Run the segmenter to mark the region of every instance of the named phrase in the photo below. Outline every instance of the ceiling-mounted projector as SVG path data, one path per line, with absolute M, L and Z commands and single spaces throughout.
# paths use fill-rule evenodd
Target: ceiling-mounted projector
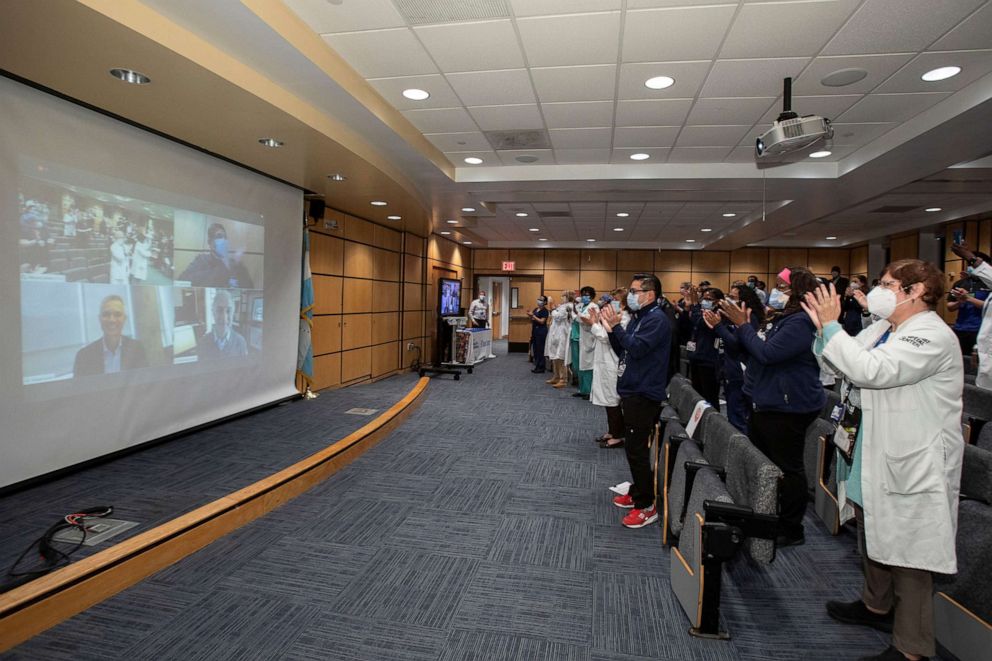
M 822 140 L 829 140 L 834 136 L 830 120 L 814 115 L 800 116 L 791 109 L 791 78 L 784 78 L 783 110 L 769 130 L 756 139 L 755 151 L 758 158 L 780 155 L 806 148 Z

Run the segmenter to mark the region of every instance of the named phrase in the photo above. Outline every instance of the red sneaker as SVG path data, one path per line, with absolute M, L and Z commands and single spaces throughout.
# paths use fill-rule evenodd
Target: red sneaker
M 632 528 L 641 528 L 657 521 L 659 519 L 655 505 L 645 509 L 633 509 L 623 518 L 622 523 L 625 527 Z
M 633 498 L 628 494 L 623 495 L 618 495 L 613 498 L 613 504 L 618 507 L 626 509 L 630 509 L 634 507 L 634 503 Z

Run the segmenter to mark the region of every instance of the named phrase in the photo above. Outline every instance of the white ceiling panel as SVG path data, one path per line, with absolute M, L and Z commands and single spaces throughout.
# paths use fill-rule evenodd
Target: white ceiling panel
M 569 205 L 574 216 L 593 215 L 603 217 L 606 212 L 606 202 L 574 202 Z
M 992 71 L 992 50 L 979 50 L 975 51 L 943 52 L 929 52 L 921 54 L 878 88 L 875 92 L 884 93 L 944 91 L 954 92 L 964 88 Z M 921 76 L 928 71 L 945 66 L 961 66 L 961 73 L 942 81 L 930 82 L 923 81 Z M 992 46 L 992 32 L 988 36 L 988 46 Z
M 677 126 L 652 126 L 650 127 L 619 127 L 615 129 L 614 141 L 613 146 L 617 148 L 624 148 L 639 149 L 653 147 L 673 147 L 681 127 Z
M 542 103 L 541 108 L 548 128 L 572 128 L 606 126 L 611 126 L 613 122 L 614 103 L 610 101 L 599 101 L 597 102 L 560 103 Z
M 931 50 L 960 50 L 988 48 L 992 37 L 992 3 L 988 3 L 945 35 L 931 46 Z
M 619 44 L 620 12 L 598 13 L 518 19 L 517 24 L 529 65 L 534 67 L 616 63 Z
M 439 73 L 431 75 L 373 79 L 368 81 L 391 105 L 400 110 L 431 108 L 448 108 L 460 106 L 461 102 L 444 78 Z M 423 101 L 416 101 L 408 99 L 402 95 L 403 91 L 412 88 L 424 90 L 430 93 L 430 97 Z
M 783 79 L 787 77 L 796 77 L 809 60 L 805 58 L 777 58 L 771 59 L 736 60 L 717 60 L 700 93 L 704 97 L 729 97 L 740 96 L 755 97 L 780 95 L 782 91 Z
M 698 99 L 692 109 L 687 119 L 687 123 L 693 125 L 752 125 L 759 120 L 762 116 L 777 100 L 772 97 L 761 97 L 755 98 L 740 97 L 736 98 L 708 98 Z
M 736 163 L 755 163 L 756 161 L 754 145 L 749 146 L 739 146 L 734 148 L 725 158 L 725 162 Z
M 518 44 L 511 20 L 490 21 L 414 27 L 415 32 L 443 72 L 482 71 L 519 68 L 524 66 L 524 58 Z
M 881 122 L 902 122 L 911 118 L 947 97 L 950 93 L 920 93 L 916 94 L 872 94 L 866 96 L 847 111 L 838 117 L 838 121 L 846 123 Z
M 363 0 L 359 3 L 333 4 L 324 0 L 286 0 L 286 5 L 304 20 L 318 34 L 380 29 L 405 26 L 405 21 L 390 0 Z
M 471 72 L 448 74 L 447 80 L 466 106 L 487 106 L 491 105 L 536 103 L 528 72 L 524 69 Z
M 617 10 L 621 9 L 621 0 L 510 0 L 514 13 L 518 17 L 537 16 Z
M 467 168 L 476 167 L 465 163 L 464 159 L 471 157 L 483 159 L 483 165 L 491 166 L 492 165 L 498 165 L 500 162 L 496 153 L 490 149 L 485 150 L 445 152 L 445 154 L 455 167 L 463 167 Z
M 711 60 L 684 62 L 651 62 L 625 63 L 621 65 L 618 99 L 686 98 L 696 96 L 711 65 Z M 645 81 L 655 76 L 667 76 L 676 80 L 672 86 L 658 91 L 645 86 Z
M 615 94 L 616 74 L 616 65 L 599 65 L 541 68 L 532 68 L 531 73 L 539 99 L 542 103 L 557 102 L 591 101 L 612 100 Z
M 464 108 L 449 108 L 445 109 L 432 109 L 403 111 L 402 113 L 416 128 L 425 133 L 468 132 L 477 131 L 478 127 Z
M 862 95 L 825 95 L 821 96 L 794 96 L 792 100 L 792 109 L 801 115 L 813 114 L 833 120 L 840 116 L 862 98 Z M 770 126 L 780 113 L 782 108 L 780 99 L 759 119 L 760 129 L 764 130 L 765 125 Z
M 675 163 L 679 162 L 686 163 L 721 162 L 731 152 L 731 147 L 683 147 L 672 149 L 669 158 L 669 163 Z
M 326 35 L 322 38 L 365 78 L 381 78 L 436 73 L 437 68 L 419 42 L 407 28 L 391 29 Z
M 545 165 L 554 164 L 554 159 L 552 150 L 502 150 L 497 152 L 500 159 L 503 164 L 516 166 L 525 165 Z M 534 156 L 538 159 L 532 163 L 522 162 L 515 160 L 518 156 Z
M 682 125 L 692 105 L 692 99 L 652 99 L 650 100 L 627 100 L 618 102 L 616 112 L 616 126 L 665 126 Z
M 922 50 L 978 7 L 985 0 L 867 0 L 852 18 L 825 47 L 823 54 L 830 55 L 907 52 Z
M 795 94 L 817 95 L 838 94 L 855 94 L 868 93 L 913 58 L 913 53 L 899 53 L 897 54 L 841 56 L 823 56 L 815 58 L 794 82 L 793 90 Z M 841 87 L 832 87 L 823 85 L 819 82 L 830 73 L 852 68 L 863 69 L 867 74 L 865 78 L 855 83 Z
M 670 149 L 662 148 L 646 148 L 640 149 L 614 148 L 611 158 L 611 163 L 632 165 L 650 165 L 666 162 Z M 649 155 L 650 159 L 637 161 L 630 159 L 630 156 L 636 153 L 645 153 Z
M 833 123 L 834 137 L 832 141 L 834 145 L 854 145 L 858 146 L 866 144 L 876 139 L 896 127 L 897 123 Z
M 752 58 L 815 55 L 860 4 L 861 0 L 825 0 L 810 2 L 788 2 L 749 4 L 743 6 L 737 16 L 721 50 L 720 58 Z
M 737 145 L 751 129 L 751 124 L 743 126 L 685 126 L 678 138 L 677 147 L 707 147 L 726 146 L 725 154 L 729 152 L 730 148 Z
M 543 128 L 543 122 L 537 105 L 533 104 L 518 105 L 484 106 L 467 108 L 469 112 L 483 131 L 498 130 L 539 129 Z
M 736 0 L 627 0 L 627 9 L 665 8 L 725 4 L 736 4 Z
M 473 150 L 488 150 L 492 147 L 481 132 L 459 132 L 457 133 L 449 133 L 427 134 L 424 136 L 430 141 L 439 149 L 445 152 L 449 152 Z
M 587 128 L 553 129 L 549 131 L 551 142 L 554 149 L 610 149 L 612 138 L 612 128 Z
M 623 62 L 655 62 L 712 59 L 735 13 L 736 5 L 714 6 L 628 11 L 626 16 L 623 48 Z

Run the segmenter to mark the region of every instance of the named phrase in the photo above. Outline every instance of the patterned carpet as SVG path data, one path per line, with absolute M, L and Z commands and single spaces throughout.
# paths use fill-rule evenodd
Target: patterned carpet
M 5 659 L 327 659 L 383 661 L 601 661 L 785 659 L 848 659 L 883 650 L 888 640 L 872 630 L 835 624 L 823 612 L 826 599 L 858 597 L 861 581 L 853 535 L 831 538 L 808 517 L 806 546 L 783 550 L 771 568 L 737 560 L 724 581 L 723 616 L 731 641 L 693 639 L 668 582 L 668 551 L 661 547 L 659 527 L 625 530 L 606 487 L 629 478 L 622 451 L 600 450 L 591 440 L 605 430 L 605 412 L 544 384 L 544 376 L 531 374 L 524 355 L 501 355 L 455 383 L 449 376 L 434 379 L 422 408 L 384 442 L 312 491 L 138 585 L 16 648 Z M 168 510 L 174 490 L 213 496 L 279 468 L 303 455 L 304 435 L 323 440 L 343 433 L 340 411 L 351 406 L 385 407 L 413 384 L 409 376 L 325 395 L 314 403 L 298 403 L 261 413 L 216 431 L 213 443 L 239 443 L 267 449 L 260 455 L 240 455 L 235 444 L 188 454 L 185 439 L 97 470 L 116 476 L 115 494 L 142 482 L 139 477 L 120 477 L 152 464 L 164 466 L 162 480 L 140 490 L 148 512 Z M 96 476 L 69 500 L 112 501 Z M 208 464 L 219 463 L 224 473 L 240 472 L 236 485 L 218 477 Z M 302 406 L 311 406 L 320 420 L 295 421 Z M 176 490 L 164 484 L 182 466 Z M 50 502 L 43 521 L 60 509 Z

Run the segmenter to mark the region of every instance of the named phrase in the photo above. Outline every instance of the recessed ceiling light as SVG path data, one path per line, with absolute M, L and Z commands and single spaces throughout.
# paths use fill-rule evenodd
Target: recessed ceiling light
M 651 89 L 658 90 L 668 88 L 674 84 L 674 79 L 668 76 L 656 76 L 646 80 L 644 84 L 647 87 Z
M 616 227 L 612 229 L 614 230 L 612 231 L 619 232 L 620 232 L 624 231 L 624 228 L 620 227 Z
M 927 212 L 937 212 L 942 211 L 942 207 L 931 207 L 924 210 Z
M 453 225 L 458 223 L 458 221 L 453 219 L 450 219 L 445 221 L 448 224 L 453 224 Z
M 149 77 L 134 70 L 123 68 L 114 68 L 108 71 L 111 75 L 120 80 L 127 83 L 141 85 L 149 84 L 151 81 Z
M 541 242 L 548 241 L 548 240 L 549 239 L 541 237 L 543 238 L 539 238 L 538 241 L 543 241 Z
M 449 231 L 441 231 L 440 234 L 443 235 L 449 235 L 452 233 Z
M 952 77 L 960 73 L 961 68 L 957 66 L 947 66 L 931 70 L 925 73 L 921 77 L 922 80 L 928 82 L 935 82 L 944 80 Z
M 528 217 L 529 214 L 525 212 L 518 212 L 514 215 L 516 215 L 516 217 Z
M 538 228 L 529 228 L 529 230 L 527 231 L 534 232 L 538 232 L 541 230 Z
M 835 240 L 838 238 L 835 236 L 828 236 L 827 235 L 826 240 Z
M 483 159 L 476 157 L 466 157 L 464 160 L 465 163 L 473 165 L 483 164 Z
M 464 207 L 460 209 L 462 210 L 460 211 L 467 213 L 475 212 L 476 210 L 475 208 L 471 207 Z
M 695 243 L 695 239 L 687 239 L 686 242 L 689 243 Z
M 378 200 L 374 200 L 369 203 L 373 206 L 379 206 L 377 207 L 387 206 L 387 202 L 385 201 Z
M 637 161 L 649 159 L 651 155 L 644 153 L 634 153 L 636 154 L 631 154 L 629 158 L 632 160 L 637 160 Z
M 430 96 L 429 92 L 424 90 L 415 88 L 410 88 L 412 89 L 407 89 L 402 92 L 402 95 L 408 99 L 418 101 L 427 100 Z
M 589 238 L 585 240 L 588 242 L 594 242 L 597 240 L 593 238 Z
M 472 242 L 470 241 L 464 241 L 463 244 L 466 245 L 472 245 Z
M 616 216 L 622 218 L 629 217 L 630 214 L 626 212 L 620 212 L 616 214 Z
M 701 228 L 700 232 L 710 232 L 713 230 L 710 228 Z
M 337 182 L 341 182 L 346 180 L 346 177 L 344 175 L 337 173 L 329 175 L 328 174 L 328 178 L 333 181 Z
M 387 219 L 390 220 L 396 221 L 401 220 L 402 217 L 398 215 L 391 215 L 387 216 Z
M 278 140 L 273 138 L 261 138 L 257 141 L 266 147 L 275 148 L 283 146 L 284 142 Z
M 729 218 L 736 217 L 737 214 L 735 213 L 723 213 L 722 216 L 726 218 Z
M 823 158 L 831 155 L 832 152 L 828 150 L 820 150 L 822 151 L 817 151 L 810 154 L 809 155 L 810 158 Z

